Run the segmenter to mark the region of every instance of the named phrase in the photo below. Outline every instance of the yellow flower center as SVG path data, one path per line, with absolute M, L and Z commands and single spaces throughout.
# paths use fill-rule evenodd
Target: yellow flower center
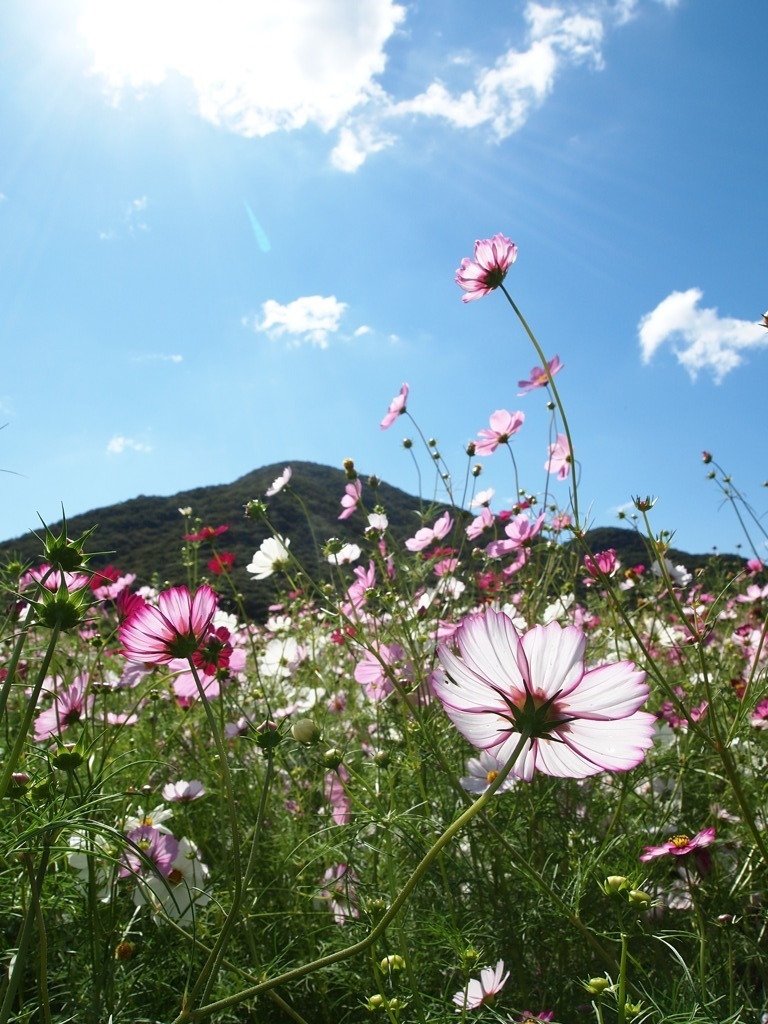
M 677 848 L 681 848 L 689 845 L 691 841 L 689 836 L 684 834 L 681 834 L 670 837 L 670 843 Z
M 489 785 L 493 783 L 498 775 L 498 771 L 494 770 L 487 771 L 486 779 Z

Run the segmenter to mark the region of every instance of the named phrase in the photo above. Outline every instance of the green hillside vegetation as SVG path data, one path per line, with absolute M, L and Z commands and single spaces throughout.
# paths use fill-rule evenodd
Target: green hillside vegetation
M 257 469 L 228 484 L 195 488 L 168 497 L 144 496 L 67 518 L 69 536 L 75 537 L 96 526 L 87 548 L 98 553 L 91 562 L 96 569 L 111 563 L 123 572 L 133 572 L 137 575 L 136 587 L 145 584 L 164 585 L 190 582 L 190 568 L 184 564 L 184 535 L 187 522 L 178 510 L 192 508 L 192 521 L 212 527 L 228 524 L 229 530 L 214 540 L 215 550 L 235 553 L 233 579 L 251 616 L 262 620 L 274 598 L 273 580 L 256 581 L 244 570 L 262 541 L 274 531 L 291 541 L 291 550 L 312 575 L 329 571 L 320 549 L 333 536 L 345 541 L 359 540 L 366 521 L 361 511 L 345 522 L 337 520 L 347 478 L 343 470 L 302 461 L 291 463 L 293 473 L 290 488 L 266 500 L 268 522 L 246 518 L 244 511 L 247 502 L 262 496 L 285 466 L 281 463 Z M 367 513 L 379 504 L 387 512 L 392 536 L 402 541 L 443 511 L 446 506 L 429 503 L 382 482 L 372 488 L 370 479 L 361 474 L 363 485 L 362 502 Z M 602 526 L 587 532 L 584 540 L 591 551 L 615 548 L 624 568 L 650 563 L 646 540 L 633 529 Z M 0 559 L 36 564 L 41 560 L 41 543 L 33 533 L 0 543 Z M 676 564 L 683 563 L 691 572 L 706 566 L 713 556 L 691 555 L 671 547 L 669 557 Z M 209 542 L 200 542 L 197 551 L 199 577 L 210 575 L 207 564 L 214 551 Z M 720 556 L 721 568 L 738 569 L 744 562 L 735 556 Z M 47 525 L 56 533 L 61 529 L 61 522 Z

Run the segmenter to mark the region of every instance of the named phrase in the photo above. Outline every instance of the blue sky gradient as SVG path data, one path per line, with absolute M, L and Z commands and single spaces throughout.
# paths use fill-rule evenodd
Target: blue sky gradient
M 654 526 L 675 531 L 675 544 L 692 551 L 733 550 L 744 539 L 701 464 L 701 449 L 710 449 L 760 512 L 768 508 L 765 397 L 768 332 L 756 325 L 768 304 L 766 76 L 761 42 L 768 36 L 768 4 L 719 0 L 577 0 L 559 3 L 356 0 L 287 0 L 265 18 L 254 3 L 10 0 L 0 8 L 0 259 L 0 320 L 4 371 L 0 386 L 0 466 L 21 475 L 4 474 L 0 535 L 7 539 L 52 519 L 138 496 L 228 482 L 264 464 L 308 460 L 335 465 L 352 456 L 359 469 L 415 493 L 420 481 L 400 440 L 416 432 L 403 418 L 384 433 L 378 424 L 403 380 L 411 384 L 409 410 L 451 466 L 459 495 L 467 463 L 464 448 L 496 409 L 523 409 L 528 419 L 513 443 L 523 488 L 567 504 L 569 487 L 544 473 L 551 427 L 542 392 L 516 397 L 536 355 L 500 293 L 464 306 L 453 276 L 476 239 L 503 232 L 520 246 L 506 282 L 548 356 L 558 354 L 566 366 L 557 380 L 570 422 L 580 474 L 580 503 L 592 525 L 611 525 L 634 494 L 655 494 Z M 477 486 L 497 488 L 496 510 L 515 494 L 511 462 L 504 450 L 486 459 Z M 422 456 L 421 492 L 433 495 L 434 469 Z

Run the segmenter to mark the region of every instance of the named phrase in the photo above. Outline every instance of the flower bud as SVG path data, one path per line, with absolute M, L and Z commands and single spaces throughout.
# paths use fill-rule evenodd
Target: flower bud
M 135 950 L 135 944 L 129 941 L 121 941 L 116 947 L 114 951 L 114 958 L 116 961 L 123 962 L 129 960 L 133 957 Z
M 611 983 L 605 977 L 596 977 L 583 984 L 587 991 L 595 995 L 599 995 L 609 988 Z
M 384 996 L 378 993 L 369 997 L 367 1001 L 366 1007 L 370 1012 L 375 1012 L 386 1008 L 387 1002 Z
M 381 970 L 385 972 L 390 971 L 401 970 L 405 968 L 405 960 L 400 954 L 390 954 L 382 959 L 380 963 Z
M 314 721 L 308 718 L 302 718 L 293 723 L 291 728 L 291 732 L 295 740 L 305 746 L 311 746 L 318 742 L 321 736 L 321 731 Z
M 332 770 L 337 770 L 341 764 L 343 759 L 342 753 L 336 748 L 330 748 L 322 755 L 322 762 L 324 766 Z
M 633 889 L 627 893 L 629 905 L 639 910 L 644 910 L 648 908 L 652 901 L 652 897 L 648 894 L 640 890 Z
M 624 876 L 613 875 L 606 878 L 602 886 L 603 891 L 607 894 L 616 894 L 631 887 L 628 878 Z

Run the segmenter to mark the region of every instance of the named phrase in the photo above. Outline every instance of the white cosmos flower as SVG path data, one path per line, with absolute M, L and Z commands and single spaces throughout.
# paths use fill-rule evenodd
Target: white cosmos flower
M 271 485 L 265 492 L 265 497 L 272 497 L 281 491 L 290 481 L 292 474 L 292 470 L 290 467 L 286 467 L 280 476 L 275 479 Z
M 263 579 L 267 578 L 288 561 L 289 555 L 288 548 L 290 541 L 277 536 L 265 539 L 260 546 L 259 550 L 254 554 L 252 562 L 245 569 L 254 575 L 255 579 Z

